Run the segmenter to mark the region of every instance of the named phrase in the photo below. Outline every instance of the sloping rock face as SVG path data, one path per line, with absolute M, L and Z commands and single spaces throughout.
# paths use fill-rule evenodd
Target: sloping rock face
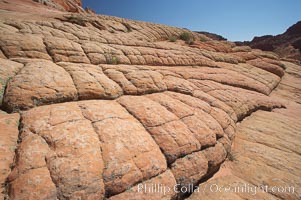
M 300 135 L 301 127 L 299 122 L 301 115 L 300 97 L 301 93 L 300 66 L 289 63 L 285 63 L 287 67 L 287 72 L 284 76 L 279 86 L 271 95 L 273 97 L 281 97 L 286 105 L 287 109 L 276 109 L 271 112 L 267 112 L 261 110 L 254 113 L 249 117 L 245 119 L 237 126 L 236 135 L 230 155 L 230 159 L 223 164 L 219 172 L 210 180 L 199 185 L 200 191 L 191 195 L 189 199 L 268 199 L 301 199 L 300 181 L 301 171 L 300 167 L 301 161 L 301 154 Z
M 283 108 L 288 103 L 277 97 L 270 97 L 271 92 L 277 87 L 285 73 L 285 65 L 274 54 L 252 49 L 248 47 L 237 47 L 233 43 L 209 39 L 200 41 L 199 35 L 183 29 L 99 15 L 56 13 L 45 11 L 44 16 L 0 10 L 0 91 L 1 113 L 0 117 L 1 143 L 1 197 L 13 199 L 183 199 L 192 193 L 194 189 L 180 190 L 202 183 L 216 173 L 231 151 L 231 145 L 237 130 L 237 123 L 257 110 L 271 111 L 276 108 Z M 169 37 L 180 37 L 185 31 L 196 39 L 190 46 L 183 41 L 170 42 Z M 161 185 L 160 191 L 153 188 Z
M 84 9 L 82 8 L 82 4 L 81 0 L 0 0 L 0 5 L 2 9 L 14 11 L 20 11 L 24 12 L 33 13 L 40 12 L 42 15 L 45 10 L 75 12 L 73 13 L 84 12 Z
M 275 35 L 277 36 L 266 35 L 268 36 L 254 37 L 253 41 L 247 42 L 237 42 L 237 44 L 241 45 L 249 45 L 250 47 L 260 49 L 266 51 L 272 51 L 276 53 L 282 58 L 286 60 L 294 62 L 300 64 L 301 62 L 301 21 L 300 21 L 290 27 L 283 34 Z

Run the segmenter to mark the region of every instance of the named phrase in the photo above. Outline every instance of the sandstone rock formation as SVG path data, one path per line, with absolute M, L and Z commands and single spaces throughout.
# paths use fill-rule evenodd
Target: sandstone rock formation
M 260 49 L 266 51 L 272 51 L 276 53 L 282 58 L 289 61 L 298 63 L 299 65 L 301 62 L 301 21 L 300 21 L 290 27 L 282 34 L 277 35 L 275 36 L 269 35 L 258 37 L 254 37 L 253 41 L 247 42 L 237 42 L 237 44 L 242 45 L 249 45 L 250 47 Z
M 188 197 L 193 191 L 179 191 L 174 189 L 208 183 L 232 152 L 237 150 L 237 154 L 242 157 L 234 170 L 238 177 L 255 184 L 262 179 L 261 173 L 251 179 L 244 179 L 250 174 L 244 174 L 242 168 L 249 164 L 254 171 L 264 168 L 272 163 L 271 172 L 276 167 L 281 173 L 282 181 L 300 187 L 300 144 L 298 117 L 300 113 L 299 107 L 300 87 L 300 68 L 290 63 L 282 63 L 275 54 L 252 49 L 248 47 L 237 47 L 234 43 L 209 39 L 200 41 L 200 34 L 189 32 L 195 37 L 195 41 L 191 46 L 180 40 L 173 42 L 168 41 L 171 36 L 179 36 L 188 30 L 155 24 L 99 15 L 74 14 L 44 10 L 44 15 L 14 11 L 0 10 L 0 103 L 1 107 L 0 120 L 0 142 L 1 198 L 18 199 L 180 199 Z M 268 154 L 255 158 L 262 150 L 260 141 L 253 134 L 252 129 L 246 129 L 250 125 L 262 135 L 265 146 L 275 145 L 280 151 L 272 150 L 284 159 L 273 159 L 267 160 Z M 155 184 L 161 184 L 171 189 L 170 191 L 153 193 L 146 190 L 141 191 L 140 185 L 151 187 Z M 270 139 L 271 131 L 285 131 L 285 135 L 278 133 Z M 267 196 L 285 198 L 288 196 L 266 193 Z M 291 164 L 285 165 L 289 155 L 293 155 Z M 299 192 L 288 197 L 297 199 L 301 196 Z M 273 120 L 278 120 L 279 128 L 273 126 Z M 271 178 L 275 174 L 267 172 L 265 177 Z M 243 151 L 250 151 L 247 161 Z M 190 198 L 199 198 L 198 193 L 194 193 Z M 234 151 L 231 146 L 234 139 L 235 145 Z M 251 142 L 244 142 L 248 136 Z M 296 147 L 289 147 L 290 141 Z
M 300 165 L 301 161 L 300 153 L 301 149 L 300 142 L 300 135 L 301 127 L 299 122 L 301 116 L 300 95 L 301 93 L 300 66 L 285 62 L 287 72 L 277 89 L 269 96 L 281 98 L 287 109 L 276 109 L 271 112 L 263 111 L 258 111 L 254 113 L 249 117 L 245 119 L 237 126 L 236 135 L 230 155 L 230 159 L 223 164 L 220 170 L 211 180 L 200 185 L 200 192 L 192 194 L 189 199 L 301 199 L 300 180 Z M 217 185 L 222 189 L 218 192 Z

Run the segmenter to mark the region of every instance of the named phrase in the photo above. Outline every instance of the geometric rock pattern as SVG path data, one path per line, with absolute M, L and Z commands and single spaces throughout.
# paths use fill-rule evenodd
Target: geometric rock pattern
M 237 131 L 237 123 L 257 110 L 269 111 L 285 107 L 285 102 L 269 96 L 279 83 L 285 72 L 285 66 L 274 54 L 248 48 L 236 47 L 233 43 L 217 41 L 208 38 L 204 41 L 199 39 L 200 35 L 183 29 L 161 25 L 99 15 L 75 14 L 45 12 L 44 16 L 23 13 L 23 18 L 16 18 L 17 12 L 0 11 L 0 104 L 3 111 L 0 115 L 1 134 L 4 139 L 1 143 L 1 157 L 1 195 L 14 199 L 164 199 L 184 198 L 192 191 L 151 195 L 139 192 L 139 184 L 149 185 L 161 183 L 171 187 L 177 184 L 179 187 L 199 184 L 214 175 L 230 153 L 232 142 Z M 179 36 L 184 32 L 189 32 L 195 39 L 194 44 L 189 45 L 179 40 L 173 43 L 168 40 L 171 36 Z
M 236 132 L 236 136 L 233 142 L 230 159 L 224 163 L 218 173 L 210 180 L 199 185 L 200 192 L 192 194 L 189 199 L 281 199 L 301 199 L 301 192 L 300 188 L 301 184 L 300 178 L 301 174 L 301 154 L 300 135 L 301 127 L 299 121 L 301 114 L 301 107 L 299 101 L 296 97 L 301 94 L 301 84 L 295 84 L 301 81 L 295 77 L 300 75 L 300 66 L 285 62 L 288 70 L 280 84 L 271 96 L 276 97 L 281 97 L 285 103 L 287 109 L 275 109 L 271 112 L 261 110 L 254 113 L 249 117 L 243 120 L 237 127 Z M 216 185 L 223 188 L 220 192 L 216 191 Z M 231 188 L 226 191 L 225 188 Z M 234 192 L 239 190 L 240 188 L 240 192 Z

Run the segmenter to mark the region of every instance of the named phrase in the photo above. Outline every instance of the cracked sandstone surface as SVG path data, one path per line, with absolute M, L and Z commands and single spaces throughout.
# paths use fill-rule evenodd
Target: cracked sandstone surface
M 187 45 L 183 41 L 169 42 L 168 38 L 174 35 L 178 36 L 187 30 L 155 24 L 99 15 L 73 14 L 49 11 L 43 16 L 38 14 L 0 10 L 0 125 L 1 129 L 0 154 L 0 199 L 157 199 L 196 198 L 213 199 L 212 193 L 171 192 L 151 194 L 138 192 L 138 184 L 163 184 L 171 189 L 177 184 L 181 187 L 197 186 L 220 180 L 227 184 L 240 180 L 256 185 L 261 181 L 271 185 L 280 183 L 293 184 L 300 189 L 300 112 L 300 66 L 281 62 L 274 54 L 245 47 L 237 47 L 231 42 L 211 40 L 195 41 L 193 45 Z M 295 194 L 288 196 L 270 193 L 259 194 L 266 198 L 299 199 L 301 194 L 299 189 Z M 225 161 L 231 151 L 238 155 L 234 162 Z M 236 198 L 249 198 L 232 194 Z M 272 177 L 282 179 L 274 182 Z M 192 33 L 196 39 L 199 34 Z

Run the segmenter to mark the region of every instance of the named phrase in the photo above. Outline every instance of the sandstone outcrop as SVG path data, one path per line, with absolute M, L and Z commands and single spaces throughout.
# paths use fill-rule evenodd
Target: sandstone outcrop
M 301 93 L 300 66 L 286 62 L 287 72 L 277 88 L 270 96 L 275 97 L 282 98 L 286 105 L 287 109 L 276 109 L 271 112 L 262 111 L 258 111 L 242 121 L 237 127 L 236 136 L 233 142 L 233 147 L 230 154 L 229 160 L 224 163 L 218 173 L 210 180 L 200 185 L 200 191 L 191 195 L 189 199 L 301 199 L 301 193 L 300 187 L 301 183 L 300 178 L 301 172 L 300 168 L 301 158 L 300 153 L 301 149 L 300 142 L 300 135 L 301 127 L 299 121 L 301 116 L 300 95 Z
M 20 11 L 25 12 L 32 12 L 37 11 L 42 13 L 46 10 L 60 11 L 67 12 L 75 12 L 73 13 L 85 12 L 85 11 L 82 7 L 82 1 L 80 0 L 1 0 L 0 3 L 1 8 L 8 10 Z
M 275 151 L 280 156 L 287 156 L 294 151 L 292 163 L 281 170 L 277 165 L 277 158 L 267 160 L 268 154 L 258 158 L 252 168 L 260 169 L 271 163 L 282 173 L 280 178 L 291 177 L 291 183 L 301 187 L 297 178 L 300 174 L 298 122 L 293 116 L 282 117 L 285 113 L 300 116 L 299 110 L 289 107 L 299 103 L 299 89 L 300 69 L 291 63 L 281 62 L 275 54 L 236 45 L 230 42 L 213 40 L 208 37 L 206 41 L 199 39 L 200 35 L 184 29 L 93 14 L 72 14 L 45 10 L 43 17 L 39 13 L 31 14 L 15 11 L 0 10 L 0 99 L 1 111 L 0 115 L 1 157 L 1 198 L 18 199 L 180 199 L 188 197 L 193 191 L 174 191 L 153 193 L 139 190 L 140 186 L 162 184 L 170 188 L 178 188 L 201 185 L 215 174 L 232 152 L 237 150 L 241 157 L 236 167 L 237 177 L 255 184 L 260 180 L 259 175 L 249 179 L 244 179 L 245 174 L 240 169 L 249 163 L 240 150 L 247 151 L 253 148 L 255 153 L 247 156 L 251 159 L 261 150 L 260 141 L 239 142 L 232 151 L 231 143 L 247 136 L 254 141 L 253 131 L 247 132 L 247 126 L 254 125 L 256 129 L 269 144 L 277 140 L 281 152 Z M 169 39 L 172 35 L 178 38 L 185 32 L 189 32 L 196 40 L 190 45 L 179 39 L 172 43 Z M 269 130 L 281 131 L 285 131 L 286 135 L 277 134 L 276 138 L 269 138 Z M 271 120 L 276 120 L 280 127 L 270 127 Z M 290 130 L 284 128 L 286 123 L 293 126 Z M 266 173 L 266 178 L 271 178 L 273 174 Z M 289 147 L 289 142 L 293 143 L 295 147 Z M 298 194 L 290 198 L 299 198 Z M 194 198 L 196 193 L 189 197 Z

